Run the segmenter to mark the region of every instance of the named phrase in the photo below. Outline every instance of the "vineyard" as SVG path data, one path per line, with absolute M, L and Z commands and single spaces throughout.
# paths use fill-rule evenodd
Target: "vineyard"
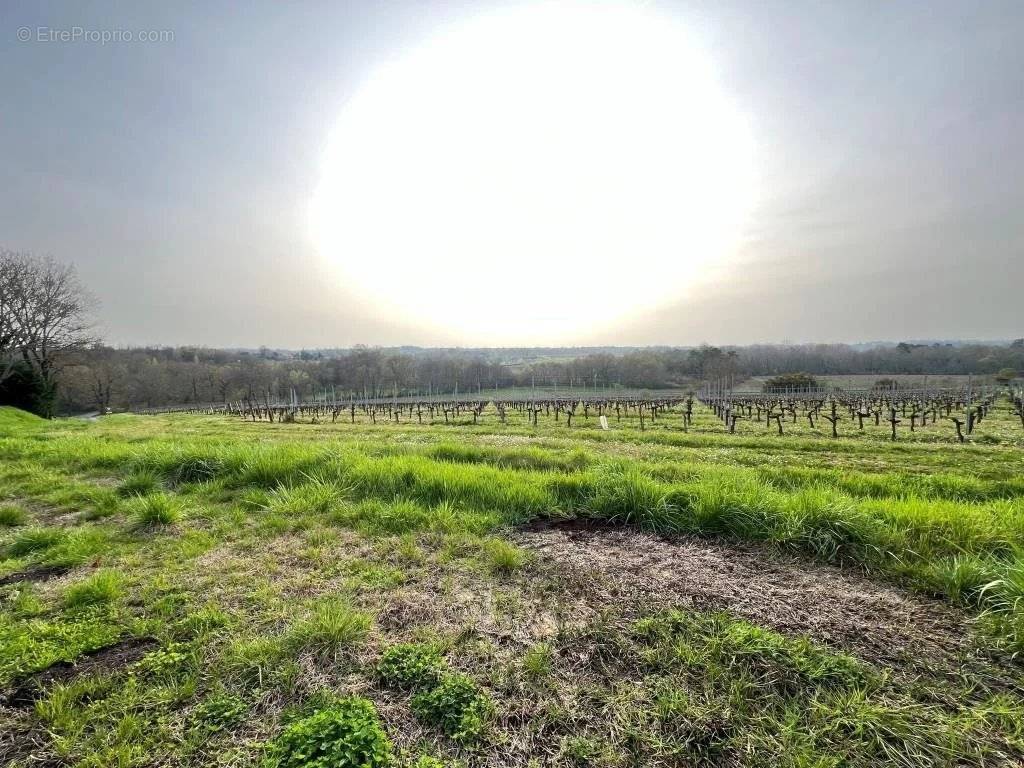
M 467 768 L 509 766 L 1012 766 L 1024 760 L 1024 429 L 1019 391 L 974 385 L 930 388 L 614 392 L 522 391 L 400 398 L 266 398 L 168 412 L 47 421 L 0 408 L 0 765 L 295 766 L 311 764 Z
M 817 434 L 825 423 L 833 439 L 843 435 L 877 434 L 883 426 L 892 441 L 904 434 L 920 432 L 965 442 L 1002 396 L 1010 412 L 1018 417 L 1024 430 L 1023 391 L 987 385 L 981 387 L 862 389 L 819 388 L 763 392 L 749 392 L 705 386 L 698 392 L 589 392 L 585 391 L 531 392 L 514 396 L 448 395 L 337 399 L 326 395 L 311 402 L 302 402 L 293 394 L 286 402 L 266 396 L 226 403 L 141 410 L 148 414 L 175 413 L 234 416 L 257 422 L 359 423 L 480 424 L 488 417 L 503 425 L 537 425 L 540 418 L 569 427 L 595 425 L 609 430 L 611 424 L 644 430 L 659 427 L 687 432 L 694 427 L 695 405 L 711 412 L 729 434 L 743 433 L 765 428 L 776 430 L 780 437 L 795 424 L 807 422 L 810 434 Z

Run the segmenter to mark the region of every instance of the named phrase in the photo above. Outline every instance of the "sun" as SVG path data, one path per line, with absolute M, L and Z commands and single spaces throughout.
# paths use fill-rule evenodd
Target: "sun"
M 684 295 L 688 285 L 733 249 L 754 194 L 751 142 L 745 121 L 719 86 L 708 64 L 679 21 L 636 4 L 588 3 L 540 3 L 477 16 L 446 27 L 395 61 L 373 72 L 344 107 L 328 143 L 319 184 L 310 209 L 311 231 L 319 252 L 339 269 L 340 278 L 390 316 L 443 330 L 465 343 L 504 344 L 567 343 Z

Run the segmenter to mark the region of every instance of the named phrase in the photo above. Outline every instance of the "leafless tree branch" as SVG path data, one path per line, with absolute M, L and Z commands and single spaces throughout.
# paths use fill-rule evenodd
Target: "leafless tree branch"
M 52 384 L 68 353 L 79 350 L 96 341 L 90 316 L 95 300 L 82 286 L 73 266 L 62 264 L 49 257 L 38 257 L 30 254 L 0 249 L 0 383 L 10 377 L 20 361 L 32 366 L 44 381 Z

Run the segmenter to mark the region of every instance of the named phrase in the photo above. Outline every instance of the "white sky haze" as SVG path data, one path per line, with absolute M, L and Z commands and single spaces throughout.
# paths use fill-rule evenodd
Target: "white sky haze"
M 372 344 L 671 344 L 924 338 L 1015 338 L 1023 334 L 1020 292 L 1024 284 L 1024 6 L 1015 2 L 658 2 L 417 2 L 255 4 L 240 14 L 232 4 L 6 3 L 0 11 L 0 133 L 5 183 L 0 186 L 0 245 L 72 261 L 103 304 L 100 316 L 110 342 L 302 347 Z M 154 41 L 58 40 L 53 30 L 165 32 Z

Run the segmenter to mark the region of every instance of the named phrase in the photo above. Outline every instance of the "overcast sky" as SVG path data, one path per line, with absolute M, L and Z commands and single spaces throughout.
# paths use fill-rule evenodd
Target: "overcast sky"
M 469 331 L 429 331 L 421 322 L 395 321 L 324 265 L 309 237 L 307 217 L 329 134 L 348 98 L 378 68 L 461 16 L 485 12 L 497 2 L 326 2 L 322 3 L 90 3 L 4 2 L 0 8 L 0 247 L 48 254 L 75 264 L 101 302 L 100 319 L 110 342 L 301 347 L 371 344 L 481 344 Z M 941 338 L 1015 338 L 1024 335 L 1024 7 L 1020 2 L 644 2 L 683 21 L 704 50 L 723 89 L 748 118 L 760 190 L 730 267 L 687 287 L 686 298 L 649 311 L 615 329 L 573 339 L 580 343 L 669 344 Z M 174 39 L 152 42 L 39 40 L 75 27 L 85 30 L 167 30 Z

